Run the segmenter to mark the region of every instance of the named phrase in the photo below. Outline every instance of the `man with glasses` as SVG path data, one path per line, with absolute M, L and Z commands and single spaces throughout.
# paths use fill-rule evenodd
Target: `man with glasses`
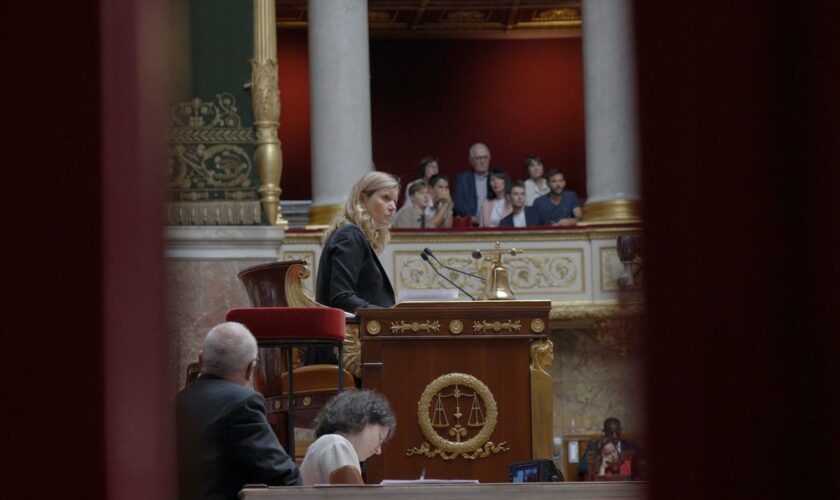
M 248 387 L 257 365 L 257 343 L 250 331 L 241 323 L 227 322 L 216 326 L 207 334 L 199 355 L 200 377 L 186 386 L 177 396 L 177 451 L 179 498 L 235 498 L 245 484 L 253 483 L 279 486 L 300 484 L 299 470 L 278 441 L 267 420 L 265 400 L 262 395 Z
M 472 169 L 461 173 L 456 178 L 454 197 L 454 208 L 456 216 L 472 216 L 477 224 L 478 209 L 487 196 L 489 188 L 489 170 L 491 156 L 488 147 L 481 143 L 471 145 L 469 152 L 469 159 Z

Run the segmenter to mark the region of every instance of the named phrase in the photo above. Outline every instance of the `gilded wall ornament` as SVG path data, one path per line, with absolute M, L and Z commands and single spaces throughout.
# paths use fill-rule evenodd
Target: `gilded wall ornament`
M 554 353 L 553 342 L 547 339 L 543 339 L 532 342 L 530 349 L 531 361 L 530 368 L 533 370 L 539 371 L 548 375 L 548 370 L 552 365 L 554 358 Z
M 361 354 L 362 350 L 359 335 L 359 325 L 346 325 L 345 339 L 343 345 L 343 350 L 344 368 L 354 376 L 361 379 Z
M 404 321 L 400 321 L 399 323 L 394 322 L 390 326 L 392 333 L 404 333 L 409 331 L 414 333 L 419 332 L 438 332 L 440 328 L 439 321 L 436 320 L 432 321 L 428 320 L 422 323 L 418 322 L 414 322 L 408 323 Z
M 368 334 L 375 336 L 381 332 L 381 325 L 377 320 L 372 320 L 367 323 L 366 329 Z
M 521 331 L 521 321 L 517 320 L 513 321 L 509 320 L 505 322 L 497 321 L 489 322 L 485 320 L 481 321 L 475 321 L 473 324 L 473 331 L 477 333 L 480 332 L 489 332 L 487 331 L 499 332 L 503 331 L 510 332 L 516 332 Z
M 430 458 L 439 456 L 445 460 L 452 460 L 460 456 L 466 459 L 484 458 L 491 454 L 510 450 L 506 442 L 495 444 L 489 440 L 497 424 L 498 410 L 495 399 L 486 385 L 474 376 L 458 372 L 442 375 L 427 385 L 418 402 L 418 423 L 424 436 L 429 441 L 407 450 L 407 456 L 424 455 Z

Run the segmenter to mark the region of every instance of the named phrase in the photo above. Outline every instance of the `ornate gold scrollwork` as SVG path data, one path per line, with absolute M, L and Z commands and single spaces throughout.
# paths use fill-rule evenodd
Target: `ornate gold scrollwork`
M 438 455 L 445 460 L 451 460 L 460 456 L 467 459 L 485 458 L 491 454 L 509 450 L 506 441 L 496 444 L 489 440 L 497 424 L 498 410 L 495 399 L 486 385 L 474 376 L 461 373 L 449 373 L 439 377 L 426 386 L 418 403 L 418 423 L 423 434 L 429 441 L 407 450 L 407 456 L 424 455 L 430 458 Z M 461 398 L 470 401 L 470 408 L 466 423 L 462 426 L 461 417 L 465 415 L 461 405 Z M 454 400 L 454 408 L 448 413 L 444 401 Z M 443 437 L 437 429 L 444 430 L 454 441 Z M 471 429 L 479 429 L 475 435 L 467 439 Z M 429 413 L 434 399 L 435 404 L 433 415 Z M 461 387 L 470 388 L 474 392 L 465 392 Z M 444 393 L 444 389 L 454 387 L 450 392 Z M 450 424 L 449 417 L 454 417 L 454 424 Z
M 449 324 L 449 328 L 450 332 L 454 335 L 458 335 L 462 332 L 464 327 L 462 322 L 459 320 L 452 320 Z
M 428 320 L 422 323 L 416 322 L 409 323 L 402 321 L 398 324 L 396 322 L 391 324 L 391 329 L 392 333 L 404 333 L 408 331 L 415 332 L 423 331 L 424 332 L 438 332 L 440 328 L 439 320 L 430 321 Z
M 480 322 L 476 320 L 473 324 L 473 328 L 474 332 L 478 332 L 491 330 L 495 332 L 505 331 L 510 332 L 517 331 L 521 331 L 521 323 L 519 320 L 513 321 L 509 320 L 506 322 L 495 321 L 491 323 L 485 320 Z
M 378 335 L 381 331 L 381 325 L 377 320 L 372 320 L 367 323 L 366 329 L 368 333 L 373 336 Z
M 347 325 L 345 335 L 343 346 L 344 368 L 354 376 L 360 379 L 361 375 L 361 345 L 359 337 L 359 325 Z
M 547 339 L 543 339 L 534 342 L 531 344 L 530 349 L 531 361 L 530 368 L 546 374 L 548 375 L 547 369 L 552 365 L 554 357 L 553 348 L 553 342 Z

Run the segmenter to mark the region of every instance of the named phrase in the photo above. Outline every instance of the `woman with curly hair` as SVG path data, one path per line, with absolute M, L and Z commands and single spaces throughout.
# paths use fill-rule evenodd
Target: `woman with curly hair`
M 386 172 L 372 171 L 358 180 L 352 188 L 342 214 L 335 218 L 324 235 L 325 243 L 319 262 L 316 281 L 316 301 L 326 306 L 338 308 L 353 314 L 360 308 L 390 307 L 395 304 L 393 287 L 377 255 L 382 252 L 390 238 L 389 226 L 395 214 L 400 185 L 398 179 Z M 337 360 L 331 348 L 309 348 L 307 352 L 305 364 L 336 364 Z
M 346 390 L 331 399 L 323 408 L 314 421 L 316 439 L 309 447 L 300 468 L 303 485 L 328 484 L 363 484 L 361 473 L 361 462 L 373 455 L 380 454 L 383 443 L 393 435 L 396 425 L 396 420 L 386 399 L 378 393 L 367 390 Z

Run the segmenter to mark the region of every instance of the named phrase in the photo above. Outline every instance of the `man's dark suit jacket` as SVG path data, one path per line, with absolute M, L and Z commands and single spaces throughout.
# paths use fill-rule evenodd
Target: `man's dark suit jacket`
M 478 199 L 475 183 L 475 176 L 474 171 L 470 170 L 457 174 L 453 199 L 454 207 L 455 216 L 470 216 L 477 217 Z M 489 173 L 487 177 L 488 188 L 487 188 L 489 194 L 491 191 L 489 185 Z
M 525 206 L 524 210 L 526 222 L 526 227 L 537 226 L 538 224 L 538 215 L 531 207 Z M 512 213 L 505 217 L 500 220 L 499 227 L 514 227 L 513 218 L 515 214 Z
M 248 388 L 211 375 L 204 375 L 189 384 L 177 395 L 177 447 L 179 479 L 179 498 L 183 500 L 206 499 L 234 499 L 245 484 L 254 483 L 279 486 L 301 484 L 297 467 L 279 443 L 266 418 L 265 400 L 260 394 Z
M 361 308 L 386 308 L 395 305 L 394 292 L 390 281 L 376 254 L 361 229 L 353 224 L 345 224 L 334 231 L 327 240 L 321 255 L 317 271 L 316 288 L 316 302 L 352 313 Z M 305 364 L 337 364 L 337 360 L 330 348 L 307 348 Z

